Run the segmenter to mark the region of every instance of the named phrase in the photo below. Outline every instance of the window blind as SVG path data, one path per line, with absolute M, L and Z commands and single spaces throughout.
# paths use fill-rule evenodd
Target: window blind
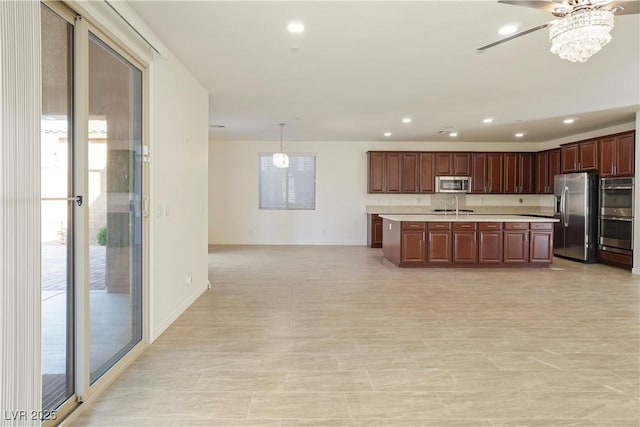
M 272 154 L 260 154 L 260 195 L 259 205 L 260 209 L 270 209 L 311 210 L 315 209 L 315 155 L 289 155 L 289 168 L 278 168 L 273 165 Z

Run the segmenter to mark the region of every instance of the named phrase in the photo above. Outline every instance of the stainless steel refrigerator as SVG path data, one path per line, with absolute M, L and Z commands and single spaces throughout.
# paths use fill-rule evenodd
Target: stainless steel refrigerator
M 555 211 L 553 216 L 561 221 L 554 223 L 554 255 L 586 262 L 596 262 L 597 236 L 598 177 L 596 173 L 585 173 L 558 174 L 554 178 Z

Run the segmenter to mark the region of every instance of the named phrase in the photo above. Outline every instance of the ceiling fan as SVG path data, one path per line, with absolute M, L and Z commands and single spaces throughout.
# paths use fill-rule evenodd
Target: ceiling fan
M 640 13 L 640 1 L 588 0 L 566 0 L 561 2 L 556 0 L 499 0 L 498 3 L 534 8 L 547 11 L 557 18 L 548 22 L 515 34 L 476 49 L 480 52 L 495 46 L 550 26 L 549 37 L 551 45 L 551 52 L 557 54 L 562 58 L 574 62 L 584 62 L 599 50 L 611 40 L 610 32 L 614 25 L 614 15 L 635 14 Z

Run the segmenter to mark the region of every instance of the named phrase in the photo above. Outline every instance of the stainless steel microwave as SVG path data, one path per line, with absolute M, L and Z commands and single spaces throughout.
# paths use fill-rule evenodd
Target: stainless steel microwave
M 435 184 L 436 192 L 443 193 L 469 193 L 471 186 L 471 177 L 457 176 L 437 176 L 435 179 Z

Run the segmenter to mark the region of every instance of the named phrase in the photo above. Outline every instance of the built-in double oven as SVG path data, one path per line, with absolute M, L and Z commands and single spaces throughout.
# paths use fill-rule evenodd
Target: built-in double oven
M 599 250 L 604 251 L 615 252 L 630 255 L 633 249 L 633 206 L 634 202 L 633 187 L 633 178 L 601 178 L 600 183 L 599 240 Z

